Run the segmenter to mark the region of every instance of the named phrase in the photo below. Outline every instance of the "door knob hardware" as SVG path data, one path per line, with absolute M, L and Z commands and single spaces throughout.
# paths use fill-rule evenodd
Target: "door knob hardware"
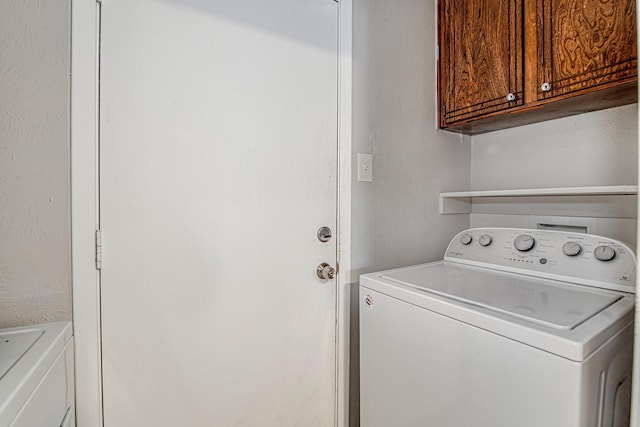
M 337 272 L 335 268 L 331 266 L 327 263 L 323 263 L 319 264 L 316 270 L 317 277 L 323 280 L 331 280 L 335 279 L 336 275 Z
M 507 101 L 511 102 L 516 100 L 516 95 L 513 93 L 508 93 L 505 98 L 506 98 Z
M 545 82 L 540 86 L 541 91 L 545 92 L 549 92 L 551 89 L 551 84 L 547 82 Z

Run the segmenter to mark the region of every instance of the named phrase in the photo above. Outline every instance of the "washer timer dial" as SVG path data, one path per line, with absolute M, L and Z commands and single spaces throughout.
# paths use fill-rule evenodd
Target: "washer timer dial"
M 610 261 L 615 258 L 616 254 L 615 250 L 612 247 L 608 246 L 599 246 L 595 248 L 594 252 L 594 256 L 597 260 L 604 261 Z
M 533 248 L 535 243 L 535 239 L 530 235 L 525 234 L 521 234 L 515 238 L 514 242 L 514 246 L 518 251 L 525 252 L 529 251 Z
M 565 243 L 562 248 L 563 253 L 568 256 L 572 256 L 570 257 L 576 256 L 580 254 L 582 250 L 582 248 L 578 243 L 570 241 Z
M 480 236 L 479 240 L 479 244 L 484 247 L 488 246 L 492 243 L 492 239 L 490 235 L 486 234 L 484 234 Z
M 472 241 L 473 239 L 471 235 L 467 233 L 460 235 L 459 241 L 464 245 L 469 245 Z

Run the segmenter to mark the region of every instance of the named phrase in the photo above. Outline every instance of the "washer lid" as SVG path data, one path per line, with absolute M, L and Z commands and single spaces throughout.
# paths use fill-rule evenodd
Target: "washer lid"
M 384 278 L 424 291 L 526 320 L 549 327 L 567 330 L 572 329 L 624 297 L 621 293 L 576 286 L 560 282 L 484 269 L 457 266 L 450 263 L 436 263 L 382 273 Z

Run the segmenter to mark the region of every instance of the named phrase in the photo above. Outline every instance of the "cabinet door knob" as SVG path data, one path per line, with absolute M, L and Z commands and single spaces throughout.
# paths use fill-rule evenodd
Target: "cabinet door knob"
M 510 101 L 514 101 L 516 99 L 516 95 L 513 93 L 508 93 L 505 98 L 506 98 L 506 100 L 510 102 Z
M 547 92 L 551 90 L 551 86 L 548 82 L 544 82 L 541 86 L 540 88 L 543 92 Z

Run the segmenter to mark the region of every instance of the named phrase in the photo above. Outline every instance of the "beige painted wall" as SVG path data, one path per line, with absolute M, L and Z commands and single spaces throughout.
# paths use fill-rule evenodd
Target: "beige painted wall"
M 71 319 L 69 168 L 70 2 L 66 0 L 3 0 L 0 4 L 0 327 L 5 327 L 60 320 Z

